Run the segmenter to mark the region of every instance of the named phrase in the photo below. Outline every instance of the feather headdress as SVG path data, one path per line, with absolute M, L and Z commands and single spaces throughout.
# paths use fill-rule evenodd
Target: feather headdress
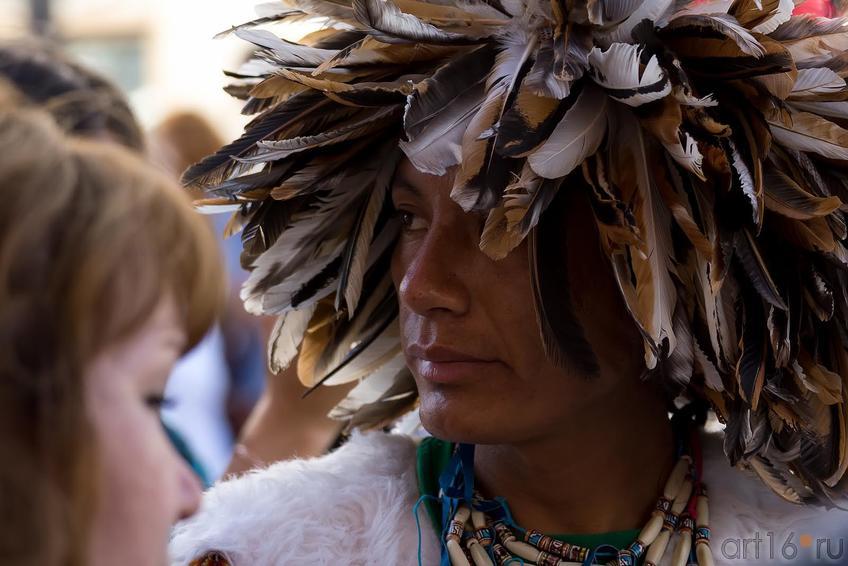
M 260 19 L 231 30 L 258 48 L 257 56 L 236 73 L 228 92 L 245 100 L 245 113 L 256 114 L 242 137 L 186 171 L 184 182 L 206 189 L 206 204 L 237 206 L 229 231 L 243 230 L 243 263 L 253 271 L 241 294 L 250 313 L 279 315 L 269 349 L 272 370 L 284 368 L 297 357 L 298 376 L 307 385 L 359 382 L 333 414 L 359 425 L 378 424 L 410 407 L 417 395 L 399 348 L 396 299 L 387 268 L 397 227 L 385 194 L 401 151 L 420 170 L 438 175 L 458 165 L 451 197 L 465 209 L 489 213 L 480 247 L 493 258 L 503 257 L 528 236 L 540 328 L 550 357 L 575 361 L 589 372 L 598 366 L 579 326 L 560 315 L 570 304 L 544 259 L 551 249 L 543 216 L 567 176 L 588 190 L 604 249 L 629 312 L 644 339 L 646 367 L 661 372 L 671 385 L 710 402 L 727 426 L 725 451 L 732 462 L 749 466 L 785 499 L 835 501 L 848 490 L 848 383 L 848 260 L 846 215 L 848 198 L 848 21 L 792 16 L 793 0 L 713 0 L 690 4 L 661 0 L 286 0 L 262 6 Z M 256 25 L 320 17 L 324 27 L 295 44 Z

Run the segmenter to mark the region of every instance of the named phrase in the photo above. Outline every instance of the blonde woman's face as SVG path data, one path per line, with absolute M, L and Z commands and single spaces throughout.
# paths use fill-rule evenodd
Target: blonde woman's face
M 159 410 L 167 378 L 185 343 L 184 331 L 179 327 L 173 301 L 162 301 L 145 325 L 123 342 L 111 346 L 95 359 L 86 376 L 86 401 L 88 415 L 96 437 L 99 473 L 97 506 L 92 527 L 89 565 L 96 566 L 131 564 L 138 566 L 161 566 L 166 564 L 166 547 L 171 525 L 194 512 L 199 502 L 200 483 L 172 447 L 159 420 Z

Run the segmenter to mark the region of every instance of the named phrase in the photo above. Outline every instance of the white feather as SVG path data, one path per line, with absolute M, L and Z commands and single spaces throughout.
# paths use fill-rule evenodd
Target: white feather
M 309 67 L 316 67 L 335 55 L 338 51 L 332 50 L 315 48 L 284 41 L 269 31 L 261 29 L 239 29 L 234 32 L 237 37 L 258 46 L 271 50 L 280 60 L 293 65 Z M 274 70 L 280 69 L 275 65 Z
M 521 16 L 524 12 L 528 4 L 527 0 L 501 0 L 500 4 L 501 4 L 505 11 L 512 16 Z
M 497 142 L 496 127 L 504 113 L 509 96 L 517 87 L 524 65 L 532 55 L 538 42 L 537 36 L 528 34 L 525 29 L 517 29 L 512 33 L 501 37 L 501 49 L 496 56 L 495 63 L 486 80 L 486 94 L 480 108 L 470 121 L 462 139 L 462 165 L 450 195 L 452 200 L 461 206 L 467 212 L 475 206 L 480 194 L 480 188 L 467 182 L 478 165 L 485 166 Z
M 393 283 L 387 275 L 369 293 L 367 298 L 362 305 L 358 316 L 352 319 L 349 327 L 335 332 L 334 343 L 322 352 L 314 371 L 314 381 L 320 381 L 343 363 L 350 353 L 378 330 L 373 326 L 383 320 L 385 313 L 376 314 L 385 297 L 390 293 Z M 374 361 L 373 352 L 380 350 L 384 352 L 397 345 L 389 342 L 393 335 L 397 341 L 396 332 L 392 335 L 391 327 L 397 327 L 396 321 L 390 321 L 389 329 L 385 329 L 360 352 L 356 359 L 350 360 L 344 369 L 339 369 L 327 382 L 328 386 L 344 383 L 362 376 L 355 373 L 355 369 Z M 353 377 L 346 379 L 342 371 L 348 371 Z
M 596 152 L 604 137 L 607 127 L 607 115 L 608 96 L 588 85 L 580 94 L 573 107 L 569 109 L 546 141 L 533 153 L 528 158 L 531 168 L 541 177 L 553 179 L 565 176 L 577 167 L 587 158 Z
M 818 58 L 823 56 L 829 58 L 840 54 L 848 49 L 848 19 L 836 19 L 816 18 L 811 20 L 796 18 L 778 29 L 777 33 L 774 35 L 789 51 L 796 63 Z
M 446 31 L 419 18 L 415 14 L 406 13 L 392 0 L 353 0 L 354 13 L 360 22 L 370 28 L 369 33 L 377 39 L 386 43 L 404 43 L 411 39 L 419 40 L 423 43 L 448 43 L 456 41 L 461 42 L 467 40 L 470 36 L 450 31 Z
M 591 23 L 598 26 L 607 26 L 619 23 L 624 20 L 640 6 L 643 0 L 589 0 L 587 3 L 588 18 Z
M 394 387 L 398 384 L 398 374 L 404 370 L 406 366 L 405 358 L 401 352 L 376 369 L 369 375 L 363 378 L 329 414 L 329 418 L 340 419 L 348 418 L 363 406 L 378 401 Z M 414 386 L 412 389 L 396 396 L 382 399 L 384 401 L 390 401 L 409 396 L 415 392 Z
M 719 370 L 726 373 L 738 358 L 738 345 L 734 305 L 736 294 L 732 278 L 725 278 L 721 284 L 714 285 L 711 279 L 711 271 L 716 268 L 701 253 L 696 253 L 698 287 L 702 292 L 698 297 L 699 304 L 704 311 L 713 352 L 715 353 Z
M 670 10 L 674 5 L 674 0 L 645 0 L 635 12 L 623 22 L 608 33 L 602 34 L 596 34 L 596 39 L 603 43 L 608 44 L 619 42 L 626 43 L 632 41 L 631 33 L 634 28 L 645 19 L 655 22 L 661 26 L 670 14 Z
M 812 68 L 810 69 L 799 69 L 798 74 L 792 89 L 789 100 L 796 100 L 815 95 L 837 93 L 843 91 L 846 87 L 846 81 L 831 69 L 827 68 Z
M 754 183 L 753 177 L 747 165 L 742 158 L 734 144 L 730 141 L 728 141 L 731 151 L 732 158 L 731 162 L 732 168 L 738 177 L 742 189 L 745 195 L 751 203 L 753 217 L 753 221 L 756 225 L 759 219 L 759 206 Z
M 780 25 L 786 22 L 790 19 L 795 8 L 795 3 L 791 0 L 780 0 L 777 8 L 770 17 L 753 28 L 752 31 L 758 33 L 769 34 L 776 30 Z
M 669 26 L 674 27 L 677 19 L 689 16 L 689 20 L 680 25 L 693 24 L 703 26 L 709 25 L 716 31 L 733 40 L 742 52 L 758 58 L 765 54 L 765 50 L 760 42 L 743 26 L 732 16 L 724 13 L 700 13 L 696 11 L 684 10 L 675 14 L 669 21 Z M 696 9 L 701 5 L 695 5 Z
M 282 314 L 291 309 L 290 303 L 293 296 L 304 284 L 317 275 L 328 264 L 342 254 L 347 236 L 345 229 L 354 220 L 347 210 L 365 190 L 371 188 L 374 175 L 374 168 L 367 168 L 361 172 L 344 177 L 343 185 L 322 200 L 319 208 L 300 215 L 254 263 L 251 272 L 240 293 L 246 310 L 252 314 Z M 263 289 L 263 281 L 269 276 L 289 267 L 293 262 L 298 264 L 296 274 L 282 279 L 269 288 Z M 310 299 L 310 303 L 303 303 L 299 308 L 326 296 L 334 289 L 334 285 L 330 285 Z M 338 234 L 333 238 L 328 235 L 331 230 Z
M 270 273 L 281 258 L 291 257 L 291 246 L 281 245 L 278 249 L 274 249 L 276 245 L 261 255 L 254 264 L 255 268 L 242 288 L 240 296 L 244 304 L 245 310 L 251 314 L 257 315 L 282 314 L 291 310 L 290 302 L 293 295 L 308 281 L 319 274 L 326 265 L 339 256 L 344 248 L 344 240 L 339 240 L 328 254 L 312 258 L 299 265 L 296 278 L 290 277 L 264 292 L 260 292 L 256 287 L 263 277 Z M 319 292 L 311 299 L 309 305 L 329 295 L 334 290 L 332 285 Z
M 644 262 L 644 268 L 650 271 L 653 284 L 653 300 L 650 306 L 650 320 L 646 319 L 641 320 L 655 345 L 659 346 L 664 340 L 668 341 L 668 354 L 674 353 L 676 346 L 676 338 L 673 328 L 673 314 L 677 299 L 677 293 L 670 274 L 672 248 L 668 210 L 663 205 L 647 168 L 646 155 L 643 135 L 639 125 L 631 123 L 627 131 L 628 142 L 635 145 L 634 157 L 636 162 L 637 183 L 643 202 L 641 209 L 643 216 L 637 220 L 644 235 L 647 256 L 644 260 L 633 256 L 634 270 L 638 270 L 638 263 Z M 649 369 L 656 366 L 657 359 L 652 349 L 646 347 L 646 364 Z
M 657 57 L 653 55 L 642 70 L 640 61 L 641 49 L 638 45 L 614 43 L 606 51 L 595 47 L 589 52 L 588 61 L 594 75 L 596 83 L 609 90 L 637 91 L 650 88 L 656 85 L 662 85 L 660 89 L 651 88 L 649 92 L 636 92 L 627 96 L 613 92 L 607 94 L 618 101 L 633 107 L 663 98 L 671 92 L 671 85 L 665 72 L 659 64 Z
M 373 133 L 368 128 L 376 122 L 386 123 L 395 110 L 391 107 L 387 107 L 367 116 L 366 118 L 343 125 L 318 134 L 307 135 L 283 140 L 264 140 L 257 143 L 258 151 L 242 161 L 246 163 L 258 162 L 263 163 L 284 159 L 294 154 L 344 142 L 350 140 L 358 139 Z
M 684 132 L 684 138 L 683 143 L 671 144 L 663 144 L 671 157 L 679 164 L 702 180 L 706 180 L 702 168 L 703 156 L 700 151 L 697 142 L 689 134 Z
M 476 90 L 471 94 L 456 100 L 450 107 L 450 111 L 441 112 L 411 141 L 401 141 L 399 145 L 401 149 L 416 169 L 427 174 L 439 176 L 446 175 L 447 169 L 460 163 L 462 152 L 462 138 L 472 118 L 480 108 L 482 102 L 479 94 Z
M 848 119 L 848 101 L 833 101 L 811 102 L 798 100 L 790 102 L 790 106 L 798 110 L 820 115 L 825 116 L 844 119 Z
M 680 104 L 691 107 L 713 107 L 718 105 L 718 101 L 714 98 L 713 94 L 709 94 L 700 98 L 687 94 L 680 88 L 673 88 L 673 95 Z
M 288 367 L 297 355 L 299 346 L 302 341 L 315 310 L 315 303 L 305 308 L 291 311 L 279 316 L 272 331 L 268 344 L 268 362 L 271 373 L 276 374 Z
M 238 67 L 237 72 L 240 75 L 252 77 L 260 77 L 264 78 L 273 74 L 278 70 L 278 66 L 274 63 L 272 63 L 263 59 L 252 58 Z
M 356 358 L 326 380 L 325 385 L 338 385 L 364 378 L 376 371 L 401 353 L 399 330 L 399 324 L 395 320 L 365 349 L 358 354 Z M 326 371 L 330 366 L 325 367 L 321 366 L 316 372 L 316 381 L 324 378 Z
M 194 207 L 198 213 L 206 215 L 213 215 L 237 212 L 241 210 L 242 204 L 240 203 L 236 203 L 231 205 L 199 205 Z
M 792 115 L 793 123 L 791 128 L 782 123 L 769 121 L 770 130 L 777 142 L 790 148 L 802 151 L 813 152 L 828 158 L 844 160 L 848 159 L 848 131 L 828 121 L 813 114 L 801 112 Z M 825 137 L 821 134 L 830 134 Z
M 370 249 L 376 223 L 383 206 L 388 190 L 388 186 L 394 173 L 396 161 L 387 157 L 376 178 L 369 197 L 361 227 L 354 245 L 353 256 L 347 281 L 347 286 L 340 290 L 344 297 L 347 306 L 349 319 L 354 315 L 361 295 L 363 280 L 367 269 Z

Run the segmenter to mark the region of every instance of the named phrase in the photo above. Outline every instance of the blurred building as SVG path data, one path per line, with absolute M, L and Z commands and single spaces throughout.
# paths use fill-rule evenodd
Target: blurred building
M 235 36 L 214 40 L 215 33 L 254 17 L 253 1 L 213 0 L 120 0 L 0 0 L 0 39 L 8 39 L 32 32 L 34 16 L 47 15 L 46 31 L 66 47 L 69 53 L 112 79 L 127 92 L 137 114 L 145 126 L 152 127 L 174 111 L 188 109 L 198 111 L 211 121 L 224 138 L 238 136 L 244 121 L 239 112 L 239 105 L 221 89 L 227 83 L 221 69 L 236 68 L 249 52 L 247 46 Z

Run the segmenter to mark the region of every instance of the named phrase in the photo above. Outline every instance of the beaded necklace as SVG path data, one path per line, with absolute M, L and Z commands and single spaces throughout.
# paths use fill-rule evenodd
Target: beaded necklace
M 691 425 L 691 411 L 676 412 L 672 419 L 678 459 L 650 517 L 633 542 L 621 550 L 606 544 L 591 548 L 565 543 L 535 530 L 526 530 L 516 525 L 503 498 L 485 499 L 474 488 L 473 465 L 474 445 L 458 444 L 450 462 L 440 477 L 440 500 L 442 507 L 442 539 L 441 566 L 504 566 L 508 565 L 573 566 L 600 564 L 620 566 L 657 566 L 676 538 L 671 564 L 675 566 L 713 566 L 710 538 L 708 500 L 704 484 L 700 481 L 702 468 L 698 431 Z

